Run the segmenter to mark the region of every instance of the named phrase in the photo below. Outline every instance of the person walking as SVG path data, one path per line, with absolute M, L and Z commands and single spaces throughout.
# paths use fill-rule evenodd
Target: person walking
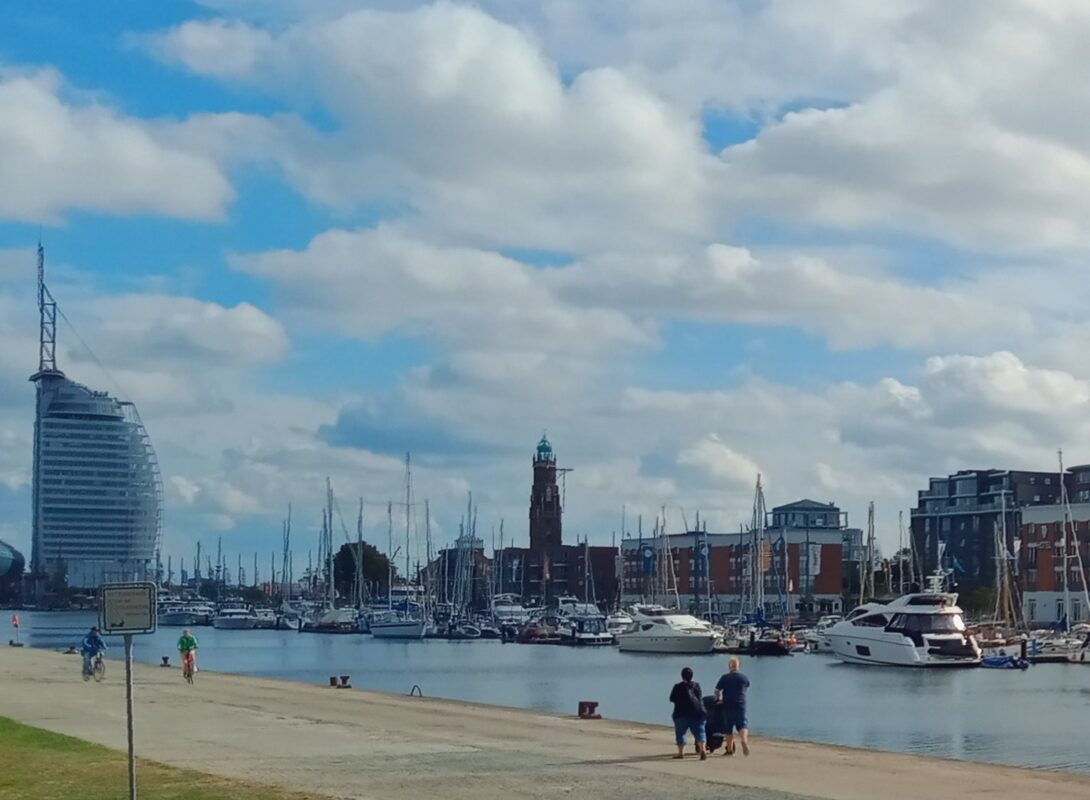
M 673 686 L 669 698 L 674 707 L 672 716 L 674 723 L 678 753 L 674 755 L 675 760 L 684 758 L 685 737 L 687 731 L 693 734 L 700 759 L 705 760 L 707 756 L 706 745 L 706 714 L 703 703 L 701 685 L 693 680 L 693 671 L 688 666 L 681 671 L 682 680 Z
M 740 671 L 740 660 L 736 657 L 731 657 L 728 663 L 728 672 L 719 679 L 715 689 L 715 702 L 721 705 L 724 732 L 726 736 L 724 747 L 724 755 L 731 755 L 735 752 L 734 733 L 738 733 L 744 755 L 749 756 L 748 725 L 746 714 L 746 693 L 751 681 Z

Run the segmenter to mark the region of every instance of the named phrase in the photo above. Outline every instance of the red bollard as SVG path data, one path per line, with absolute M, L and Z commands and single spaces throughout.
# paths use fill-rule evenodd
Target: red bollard
M 601 715 L 597 713 L 598 702 L 594 701 L 579 701 L 578 708 L 578 717 L 581 719 L 601 719 Z

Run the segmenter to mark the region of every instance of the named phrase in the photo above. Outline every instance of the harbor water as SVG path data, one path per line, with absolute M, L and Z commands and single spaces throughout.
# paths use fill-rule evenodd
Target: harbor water
M 1085 740 L 1090 727 L 1090 667 L 1067 665 L 1038 665 L 1026 670 L 931 670 L 849 666 L 822 655 L 798 655 L 785 658 L 743 658 L 742 668 L 751 680 L 748 715 L 755 743 L 761 735 L 958 759 L 1090 773 L 1090 751 Z M 324 684 L 333 675 L 350 674 L 353 687 L 404 693 L 419 685 L 423 695 L 571 714 L 581 700 L 597 701 L 604 716 L 648 723 L 668 724 L 670 708 L 666 698 L 682 667 L 690 665 L 708 695 L 726 666 L 726 656 L 669 656 L 620 653 L 613 647 L 578 649 L 565 647 L 504 644 L 497 641 L 390 641 L 359 635 L 327 635 L 265 630 L 233 631 L 202 627 L 193 629 L 200 642 L 198 665 L 209 670 Z M 76 644 L 96 618 L 90 613 L 23 612 L 21 638 L 30 646 L 59 649 Z M 154 634 L 135 637 L 135 658 L 157 664 L 163 655 L 178 663 L 175 643 L 181 629 L 164 627 Z M 123 648 L 119 637 L 110 637 L 107 657 L 119 657 Z

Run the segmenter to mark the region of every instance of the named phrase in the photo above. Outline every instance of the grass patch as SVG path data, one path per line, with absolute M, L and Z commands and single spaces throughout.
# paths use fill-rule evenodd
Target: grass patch
M 75 738 L 28 726 L 0 716 L 0 797 L 10 800 L 111 800 L 128 796 L 128 775 L 126 754 Z M 137 795 L 142 800 L 317 800 L 319 795 L 297 793 L 172 767 L 155 762 L 137 759 Z

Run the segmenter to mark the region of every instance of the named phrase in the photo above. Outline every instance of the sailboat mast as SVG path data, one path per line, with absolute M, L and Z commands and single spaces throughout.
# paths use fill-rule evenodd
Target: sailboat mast
M 393 526 L 392 519 L 392 502 L 388 502 L 388 589 L 387 593 L 388 597 L 388 610 L 392 611 L 393 568 L 393 564 L 395 555 L 393 550 L 392 535 Z
M 1058 453 L 1059 471 L 1059 479 L 1061 491 L 1061 498 L 1064 506 L 1062 534 L 1063 538 L 1063 584 L 1064 606 L 1064 621 L 1070 627 L 1072 606 L 1070 590 L 1069 569 L 1069 548 L 1068 533 L 1071 516 L 1066 490 L 1066 484 L 1064 478 L 1063 453 L 1060 449 Z
M 357 538 L 355 560 L 356 589 L 355 596 L 356 605 L 357 609 L 362 608 L 364 592 L 363 567 L 362 535 L 364 502 L 361 496 L 359 504 L 359 512 L 357 520 Z
M 405 557 L 406 563 L 406 573 L 405 578 L 407 588 L 409 583 L 409 577 L 411 573 L 410 548 L 411 506 L 411 468 L 410 453 L 406 452 L 405 460 L 406 476 L 405 499 L 406 517 L 405 515 L 406 547 Z
M 335 608 L 335 584 L 333 546 L 333 492 L 331 484 L 331 479 L 327 476 L 327 507 L 326 512 L 328 520 L 328 524 L 326 528 L 326 541 L 328 564 L 328 602 L 331 609 Z
M 1065 508 L 1064 559 L 1065 613 L 1070 614 L 1069 561 L 1069 549 L 1067 541 L 1067 521 L 1070 521 L 1071 539 L 1081 583 L 1083 604 L 1086 608 L 1090 608 L 1090 589 L 1088 585 L 1072 512 L 1070 506 L 1070 500 L 1066 490 L 1065 478 L 1062 462 L 1062 451 L 1060 451 L 1060 471 L 1061 495 Z M 1069 615 L 1068 619 L 1070 625 L 1071 619 Z

